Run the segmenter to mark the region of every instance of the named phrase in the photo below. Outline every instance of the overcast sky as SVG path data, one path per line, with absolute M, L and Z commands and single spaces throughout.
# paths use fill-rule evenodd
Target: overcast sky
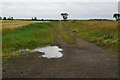
M 112 16 L 113 14 L 118 12 L 118 1 L 120 0 L 68 0 L 70 1 L 66 0 L 59 0 L 61 1 L 55 0 L 43 0 L 45 1 L 41 0 L 36 0 L 32 1 L 34 0 L 29 0 L 29 2 L 24 0 L 25 1 L 21 0 L 23 1 L 17 0 L 19 1 L 11 0 L 5 0 L 1 2 L 0 3 L 1 3 L 0 7 L 2 11 L 1 14 L 2 12 L 2 17 L 5 16 L 7 17 L 12 16 L 15 18 L 30 18 L 35 16 L 40 19 L 44 18 L 45 19 L 62 19 L 62 17 L 60 15 L 61 12 L 67 12 L 69 15 L 69 19 L 85 19 L 94 18 L 98 18 L 113 19 Z
M 118 2 L 120 0 L 0 0 L 0 2 Z

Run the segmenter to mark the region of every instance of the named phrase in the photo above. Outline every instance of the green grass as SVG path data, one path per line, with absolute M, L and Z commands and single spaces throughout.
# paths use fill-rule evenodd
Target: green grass
M 47 23 L 36 23 L 32 24 L 17 28 L 11 31 L 5 33 L 5 31 L 3 35 L 2 34 L 2 39 L 3 47 L 2 45 L 3 50 L 3 54 L 5 54 L 12 53 L 12 52 L 17 50 L 20 49 L 24 49 L 28 48 L 30 49 L 46 45 L 47 44 L 55 44 L 54 34 L 53 27 L 54 22 L 51 22 Z
M 99 25 L 93 25 L 91 26 L 88 24 L 87 23 L 81 24 L 79 20 L 79 23 L 75 21 L 71 21 L 73 22 L 65 22 L 64 24 L 68 26 L 67 28 L 73 32 L 75 33 L 73 34 L 75 34 L 79 37 L 86 40 L 87 41 L 89 41 L 95 43 L 100 46 L 104 47 L 105 48 L 111 49 L 115 51 L 118 51 L 118 43 L 120 43 L 120 40 L 118 38 L 118 29 L 113 29 L 115 28 L 114 26 L 112 30 L 112 26 L 110 26 L 111 30 L 107 29 L 108 28 L 110 27 L 105 28 L 107 27 L 104 27 L 103 23 L 102 25 L 103 25 L 101 29 L 101 27 L 97 27 L 101 25 L 99 22 Z M 95 22 L 90 22 L 93 23 Z M 107 25 L 106 23 L 105 25 Z

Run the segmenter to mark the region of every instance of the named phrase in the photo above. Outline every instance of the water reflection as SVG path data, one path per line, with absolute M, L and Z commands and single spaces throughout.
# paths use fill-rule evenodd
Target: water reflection
M 29 49 L 16 51 L 18 52 L 15 53 L 23 51 L 35 52 L 38 51 L 36 52 L 41 52 L 45 54 L 41 56 L 38 57 L 40 57 L 53 58 L 59 58 L 63 56 L 64 55 L 60 52 L 63 51 L 62 49 L 57 46 L 45 46 L 47 47 L 38 48 L 31 50 Z
M 53 58 L 59 58 L 63 56 L 62 52 L 61 54 L 62 49 L 61 49 L 57 46 L 46 46 L 48 47 L 38 48 L 33 50 L 33 52 L 37 51 L 39 52 L 46 53 L 40 57 Z

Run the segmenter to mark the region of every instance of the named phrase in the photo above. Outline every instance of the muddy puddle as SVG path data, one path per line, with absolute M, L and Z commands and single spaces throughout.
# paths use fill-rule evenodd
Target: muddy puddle
M 42 55 L 37 57 L 39 57 L 52 58 L 59 58 L 63 56 L 63 54 L 61 53 L 63 50 L 57 46 L 45 46 L 47 47 L 38 48 L 30 50 L 30 49 L 21 50 L 21 48 L 18 52 L 17 50 L 16 53 L 21 52 L 27 52 L 25 51 L 32 52 L 40 52 L 45 54 Z M 14 52 L 14 54 L 15 54 L 15 53 Z

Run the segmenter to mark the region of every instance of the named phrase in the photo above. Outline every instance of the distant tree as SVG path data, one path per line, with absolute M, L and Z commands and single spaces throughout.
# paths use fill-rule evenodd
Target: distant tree
M 45 19 L 40 19 L 43 21 Z
M 34 17 L 35 20 L 38 20 L 36 19 L 38 18 Z
M 61 13 L 61 15 L 65 21 L 68 17 L 68 13 Z
M 0 20 L 2 20 L 2 17 L 0 17 Z
M 33 16 L 32 19 L 33 21 Z
M 32 20 L 37 20 L 37 18 L 35 17 L 33 18 L 32 16 Z
M 13 17 L 9 17 L 8 20 L 13 20 Z
M 6 20 L 8 18 L 4 17 L 3 16 L 3 20 Z
M 13 20 L 13 17 L 11 17 L 11 20 Z
M 116 20 L 116 21 L 120 20 L 120 14 L 119 13 L 115 13 L 113 16 L 113 18 L 117 19 Z

